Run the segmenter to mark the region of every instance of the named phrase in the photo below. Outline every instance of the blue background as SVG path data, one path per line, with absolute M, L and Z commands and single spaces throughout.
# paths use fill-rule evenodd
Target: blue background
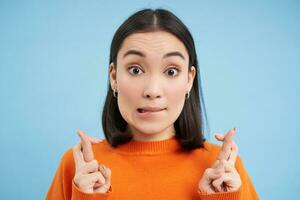
M 0 0 L 0 76 L 1 102 L 0 151 L 2 155 L 0 169 L 0 199 L 44 199 L 63 153 L 78 141 L 76 130 L 81 129 L 93 137 L 103 138 L 101 123 L 101 114 L 108 81 L 108 66 L 109 48 L 114 32 L 127 17 L 137 10 L 148 7 L 153 8 L 161 7 L 173 11 L 189 28 L 195 40 L 201 71 L 201 75 L 211 132 L 209 139 L 215 143 L 212 132 L 225 132 L 234 126 L 238 128 L 236 139 L 240 149 L 240 154 L 261 199 L 295 199 L 300 196 L 299 128 L 300 86 L 299 82 L 300 46 L 300 1 L 140 1 L 82 1 L 77 0 L 69 1 L 6 1 Z

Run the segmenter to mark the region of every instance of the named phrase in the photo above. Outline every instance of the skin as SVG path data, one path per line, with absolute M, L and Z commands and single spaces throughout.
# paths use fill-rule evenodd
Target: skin
M 133 140 L 140 141 L 156 141 L 170 138 L 175 135 L 174 123 L 179 116 L 183 108 L 185 100 L 185 94 L 191 90 L 196 72 L 195 66 L 192 66 L 190 72 L 188 69 L 189 56 L 184 44 L 178 39 L 170 33 L 162 31 L 145 33 L 135 33 L 127 37 L 124 41 L 117 55 L 117 66 L 113 63 L 110 64 L 110 80 L 112 89 L 116 89 L 118 93 L 118 105 L 121 114 L 128 124 L 127 130 L 134 135 Z M 167 110 L 147 118 L 138 118 L 136 109 L 145 106 L 155 106 L 167 108 Z M 124 56 L 128 50 L 136 50 L 144 53 L 145 57 L 131 54 L 125 57 Z M 183 55 L 184 59 L 179 56 L 172 56 L 164 58 L 164 54 L 177 51 Z
M 233 137 L 236 132 L 236 128 L 232 128 L 224 137 L 222 134 L 216 134 L 215 137 L 218 140 L 223 142 L 221 149 L 218 155 L 216 160 L 211 167 L 206 169 L 202 177 L 199 182 L 198 186 L 200 191 L 210 194 L 218 192 L 230 192 L 235 191 L 239 189 L 241 185 L 241 179 L 235 167 L 235 163 L 238 155 L 238 148 L 236 144 L 233 140 Z
M 109 189 L 111 185 L 111 170 L 104 165 L 99 165 L 97 160 L 94 159 L 94 154 L 92 148 L 92 144 L 100 142 L 102 140 L 95 139 L 88 136 L 82 131 L 78 131 L 77 133 L 81 140 L 81 142 L 77 143 L 73 148 L 73 155 L 75 163 L 75 175 L 73 180 L 75 184 L 82 192 L 89 193 L 106 193 Z
M 168 139 L 175 135 L 174 123 L 179 116 L 183 108 L 185 100 L 185 94 L 191 90 L 197 69 L 192 65 L 190 72 L 188 69 L 188 53 L 183 43 L 170 33 L 159 31 L 146 33 L 136 33 L 128 36 L 123 42 L 117 56 L 117 66 L 113 63 L 110 64 L 110 81 L 112 89 L 116 89 L 119 109 L 122 116 L 128 124 L 127 131 L 133 134 L 133 140 L 138 141 L 156 141 Z M 238 149 L 232 138 L 237 129 L 232 129 L 224 136 L 221 134 L 216 134 L 216 139 L 223 142 L 221 150 L 212 166 L 205 171 L 198 185 L 200 191 L 208 193 L 235 191 L 241 186 L 241 181 L 239 175 L 234 166 L 238 153 Z M 99 140 L 90 137 L 82 131 L 78 131 L 77 133 L 81 141 L 73 147 L 73 156 L 75 161 L 76 171 L 73 181 L 80 190 L 87 193 L 107 193 L 111 185 L 111 170 L 107 167 L 99 164 L 94 158 L 92 147 L 93 142 L 98 144 Z M 144 118 L 138 117 L 136 109 L 145 106 L 154 106 L 168 108 L 158 114 L 151 115 L 151 117 Z M 144 56 L 133 55 L 123 56 L 130 50 L 135 50 L 143 53 Z M 184 58 L 177 56 L 164 57 L 168 52 L 179 52 Z

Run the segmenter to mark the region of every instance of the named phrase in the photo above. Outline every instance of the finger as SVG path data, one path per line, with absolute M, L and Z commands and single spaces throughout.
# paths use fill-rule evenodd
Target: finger
M 225 171 L 225 160 L 216 160 L 214 164 L 212 166 L 213 169 L 221 171 Z
M 229 189 L 227 188 L 230 188 L 232 184 L 233 180 L 233 176 L 227 173 L 222 176 L 222 177 L 226 191 Z
M 222 176 L 222 173 L 216 173 L 216 170 L 212 168 L 207 168 L 204 172 L 201 179 L 199 183 L 199 187 L 200 191 L 203 191 L 209 193 L 215 193 L 213 186 L 211 185 L 213 180 L 214 180 Z
M 216 184 L 220 184 L 220 187 L 217 189 L 220 190 L 223 192 L 228 192 L 231 187 L 232 189 L 233 179 L 232 175 L 226 173 L 222 175 L 219 179 L 215 180 L 216 182 Z
M 77 144 L 73 146 L 72 151 L 73 149 L 73 156 L 76 168 L 77 169 L 81 167 L 85 162 L 84 161 L 83 155 L 81 151 L 81 144 L 80 142 L 78 143 Z
M 98 186 L 101 185 L 105 184 L 105 178 L 104 178 L 102 173 L 99 171 L 93 173 L 88 175 L 92 175 L 90 177 L 91 182 L 92 180 L 93 182 L 98 184 Z
M 83 187 L 92 188 L 97 182 L 99 186 L 100 185 L 103 185 L 105 182 L 105 180 L 102 174 L 100 173 L 102 172 L 97 171 L 96 172 L 88 174 L 84 174 L 86 175 L 82 176 L 82 180 L 80 181 L 80 185 Z
M 107 167 L 104 165 L 99 165 L 99 169 L 100 171 L 103 175 L 105 179 L 105 182 L 108 184 L 106 185 L 111 185 L 111 170 Z
M 212 168 L 217 168 L 219 165 L 220 164 L 220 160 L 216 160 L 211 167 Z
M 221 160 L 223 160 L 221 159 L 228 160 L 230 154 L 231 148 L 233 137 L 234 133 L 235 135 L 236 129 L 237 128 L 234 128 L 230 130 L 224 137 L 223 143 L 221 149 L 220 153 L 218 154 L 217 159 Z
M 224 176 L 222 176 L 218 178 L 213 181 L 212 184 L 215 190 L 215 191 L 219 192 L 223 192 L 222 183 L 223 185 L 223 178 L 222 177 Z
M 228 141 L 234 137 L 232 136 L 236 133 L 237 129 L 235 128 L 231 128 L 233 129 L 229 130 L 225 136 L 223 134 L 219 133 L 215 133 L 215 136 L 217 140 L 224 141 L 228 140 Z
M 232 173 L 235 169 L 235 167 L 231 162 L 223 160 L 223 164 L 222 162 L 223 168 L 225 173 Z
M 236 165 L 235 164 L 238 154 L 238 148 L 237 144 L 233 141 L 232 140 L 232 145 L 231 152 L 230 156 L 228 160 L 232 165 Z
M 88 136 L 90 141 L 93 143 L 98 143 L 102 141 L 102 139 L 99 139 Z
M 224 139 L 224 135 L 223 135 L 220 133 L 215 133 L 215 138 L 219 141 L 223 141 Z
M 212 184 L 217 192 L 227 192 L 228 185 L 227 184 L 228 181 L 232 180 L 232 179 L 229 175 L 225 173 L 226 174 L 224 174 L 220 177 L 219 178 L 214 180 L 212 183 Z
M 93 149 L 92 151 L 92 146 L 91 142 L 89 138 L 84 132 L 79 130 L 78 132 L 77 130 L 77 133 L 81 139 L 81 141 L 83 152 L 83 156 L 85 161 L 88 162 L 92 161 L 94 158 Z
M 232 172 L 235 168 L 235 167 L 231 162 L 224 160 L 217 160 L 212 167 L 216 172 L 221 172 L 223 173 L 228 172 Z
M 98 171 L 98 164 L 97 160 L 93 160 L 87 163 L 80 168 L 79 168 L 77 173 L 80 174 L 87 174 L 92 173 Z
M 215 170 L 211 168 L 207 168 L 204 173 L 204 176 L 203 174 L 205 181 L 206 179 L 207 184 L 210 184 L 212 180 L 216 179 L 222 176 L 222 173 Z

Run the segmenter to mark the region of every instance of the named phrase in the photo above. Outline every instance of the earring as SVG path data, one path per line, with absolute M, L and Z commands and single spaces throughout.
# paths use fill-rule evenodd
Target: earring
M 188 99 L 190 95 L 190 94 L 189 90 L 185 95 L 185 99 Z
M 113 95 L 116 99 L 117 97 L 117 93 L 115 89 L 113 91 Z

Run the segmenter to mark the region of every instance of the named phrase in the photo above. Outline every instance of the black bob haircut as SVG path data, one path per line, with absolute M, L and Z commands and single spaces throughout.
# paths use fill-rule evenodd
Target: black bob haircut
M 204 123 L 206 126 L 207 119 L 202 89 L 200 84 L 201 82 L 195 46 L 192 36 L 188 29 L 179 18 L 169 11 L 164 9 L 144 9 L 135 13 L 125 20 L 121 26 L 116 31 L 112 40 L 110 52 L 109 64 L 113 62 L 117 68 L 117 55 L 125 38 L 134 33 L 141 33 L 159 31 L 165 31 L 174 35 L 185 45 L 189 55 L 189 71 L 193 65 L 196 69 L 196 74 L 190 94 L 189 98 L 186 99 L 181 113 L 174 123 L 175 132 L 175 136 L 180 142 L 183 150 L 192 150 L 198 148 L 204 147 L 203 143 L 205 142 L 204 134 L 205 130 Z M 113 95 L 113 91 L 110 86 L 110 82 L 108 80 L 108 89 L 102 113 L 102 126 L 106 140 L 114 147 L 131 141 L 134 136 L 126 131 L 127 123 L 121 115 L 118 107 L 117 100 Z

